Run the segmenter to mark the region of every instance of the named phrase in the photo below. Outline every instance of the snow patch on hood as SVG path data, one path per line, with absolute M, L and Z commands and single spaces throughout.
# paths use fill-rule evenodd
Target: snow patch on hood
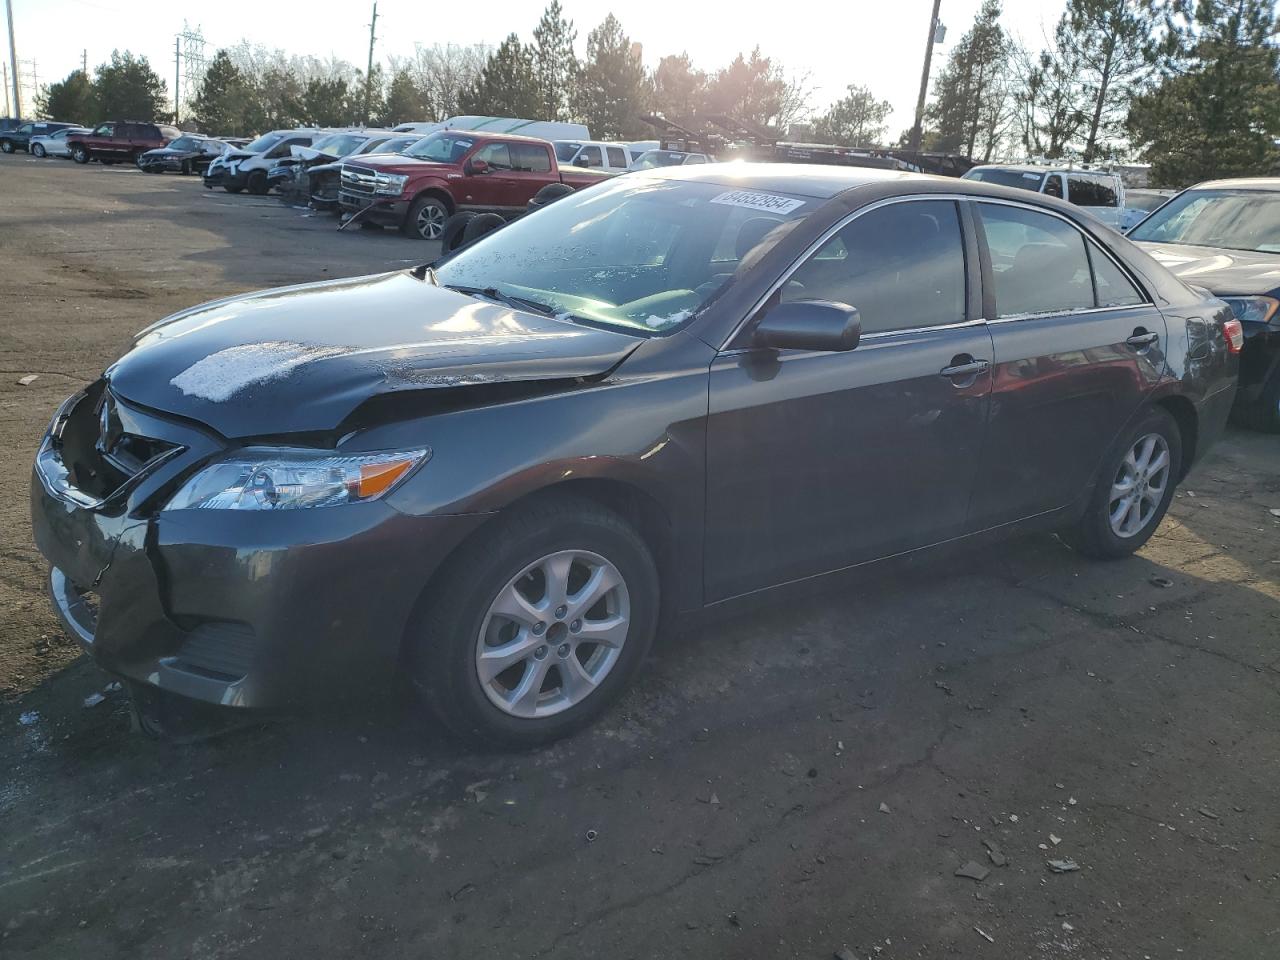
M 193 364 L 171 379 L 170 383 L 186 395 L 215 402 L 225 401 L 248 386 L 283 377 L 301 365 L 346 353 L 346 348 L 317 346 L 288 341 L 266 341 L 229 347 L 205 357 Z

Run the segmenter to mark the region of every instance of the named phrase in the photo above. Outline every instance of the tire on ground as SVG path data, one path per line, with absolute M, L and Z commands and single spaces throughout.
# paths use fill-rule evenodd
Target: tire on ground
M 1152 406 L 1145 410 L 1121 437 L 1104 458 L 1084 513 L 1074 524 L 1060 533 L 1063 540 L 1083 555 L 1097 559 L 1119 559 L 1130 555 L 1139 549 L 1151 538 L 1166 513 L 1181 475 L 1182 451 L 1181 434 L 1175 419 L 1162 407 Z M 1110 516 L 1113 488 L 1125 459 L 1136 442 L 1149 434 L 1159 434 L 1168 446 L 1169 460 L 1162 496 L 1148 522 L 1135 534 L 1125 537 L 1118 535 L 1111 527 Z
M 425 195 L 417 198 L 412 205 L 404 221 L 401 225 L 402 234 L 415 239 L 430 240 L 440 240 L 443 230 L 443 225 L 446 221 L 450 213 L 448 206 L 440 197 L 433 195 Z M 429 219 L 440 222 L 440 233 L 435 236 L 429 236 L 426 228 L 420 230 L 419 221 L 427 210 L 435 211 Z
M 562 197 L 574 192 L 572 188 L 562 183 L 550 183 L 541 188 L 528 203 L 527 209 L 531 211 L 547 205 Z
M 246 187 L 251 194 L 259 196 L 265 195 L 269 192 L 270 188 L 266 172 L 262 170 L 255 170 L 250 172 L 246 183 Z
M 404 658 L 414 682 L 434 715 L 452 732 L 473 745 L 527 748 L 559 739 L 587 725 L 624 692 L 649 651 L 657 627 L 660 597 L 658 572 L 646 542 L 625 519 L 593 501 L 563 494 L 551 494 L 517 507 L 491 523 L 460 548 L 423 597 L 406 631 Z M 573 706 L 548 716 L 522 719 L 503 711 L 489 699 L 477 673 L 476 654 L 482 625 L 498 593 L 527 566 L 553 553 L 569 549 L 589 551 L 609 561 L 623 577 L 629 599 L 629 626 L 617 661 L 595 689 Z
M 442 252 L 449 253 L 459 248 L 463 242 L 462 237 L 467 224 L 477 215 L 473 212 L 464 211 L 452 215 L 446 220 L 441 237 Z
M 507 221 L 501 215 L 493 213 L 483 213 L 475 216 L 464 227 L 460 246 L 466 246 L 488 233 L 504 225 Z

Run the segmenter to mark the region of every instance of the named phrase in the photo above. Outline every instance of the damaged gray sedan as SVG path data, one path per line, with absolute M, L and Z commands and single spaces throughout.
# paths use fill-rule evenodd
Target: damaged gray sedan
M 1153 535 L 1182 476 L 1219 436 L 1234 393 L 1241 328 L 1221 302 L 1182 284 L 1127 241 L 1060 201 L 988 185 L 852 168 L 711 165 L 631 174 L 575 193 L 428 267 L 239 296 L 190 309 L 143 330 L 130 351 L 57 411 L 37 455 L 31 494 L 35 540 L 49 563 L 54 608 L 88 653 L 142 697 L 183 698 L 231 708 L 269 709 L 407 673 L 445 726 L 474 742 L 541 744 L 583 726 L 624 692 L 661 624 L 742 605 L 882 560 L 1000 532 L 1053 529 L 1089 556 L 1124 557 Z

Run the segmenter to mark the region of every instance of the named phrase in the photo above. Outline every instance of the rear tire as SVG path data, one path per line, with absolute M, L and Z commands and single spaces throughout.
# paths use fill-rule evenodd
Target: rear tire
M 223 186 L 225 191 L 232 194 L 239 194 L 244 189 L 243 186 L 227 184 Z
M 1238 406 L 1234 412 L 1234 420 L 1251 429 L 1268 433 L 1280 433 L 1280 370 L 1276 370 L 1263 385 L 1256 402 L 1249 404 Z
M 442 253 L 452 252 L 460 247 L 463 242 L 463 233 L 467 225 L 477 214 L 471 212 L 460 212 L 452 215 L 446 220 L 441 237 Z
M 1062 538 L 1079 553 L 1095 559 L 1119 559 L 1133 554 L 1151 538 L 1167 511 L 1181 473 L 1182 448 L 1179 428 L 1171 415 L 1158 406 L 1148 409 L 1113 448 L 1104 460 L 1096 479 L 1089 503 L 1082 517 L 1069 528 L 1061 532 Z
M 7 154 L 12 154 L 15 152 L 15 148 L 12 142 L 8 139 L 0 140 L 0 152 Z
M 528 748 L 562 738 L 590 723 L 624 692 L 650 649 L 658 621 L 659 579 L 653 558 L 643 539 L 624 519 L 592 501 L 556 495 L 527 505 L 492 523 L 461 548 L 427 596 L 410 624 L 405 643 L 411 676 L 436 717 L 456 735 L 476 745 Z M 481 654 L 515 643 L 525 647 L 501 672 L 482 679 Z M 511 608 L 530 621 L 508 618 L 496 609 L 518 586 L 524 601 Z M 596 574 L 607 575 L 606 586 L 575 612 L 573 599 L 585 597 Z M 568 595 L 549 588 L 555 578 L 543 573 L 542 561 L 565 574 L 561 582 Z M 584 639 L 609 629 L 609 644 Z
M 488 233 L 505 225 L 506 221 L 501 215 L 490 213 L 485 213 L 474 216 L 464 227 L 460 246 L 468 246 Z

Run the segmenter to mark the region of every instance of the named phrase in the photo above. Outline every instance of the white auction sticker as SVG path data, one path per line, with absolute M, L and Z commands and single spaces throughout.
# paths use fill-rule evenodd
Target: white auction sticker
M 805 201 L 764 193 L 741 190 L 735 190 L 720 194 L 711 200 L 712 203 L 751 208 L 761 211 L 782 214 L 789 213 L 803 205 Z

